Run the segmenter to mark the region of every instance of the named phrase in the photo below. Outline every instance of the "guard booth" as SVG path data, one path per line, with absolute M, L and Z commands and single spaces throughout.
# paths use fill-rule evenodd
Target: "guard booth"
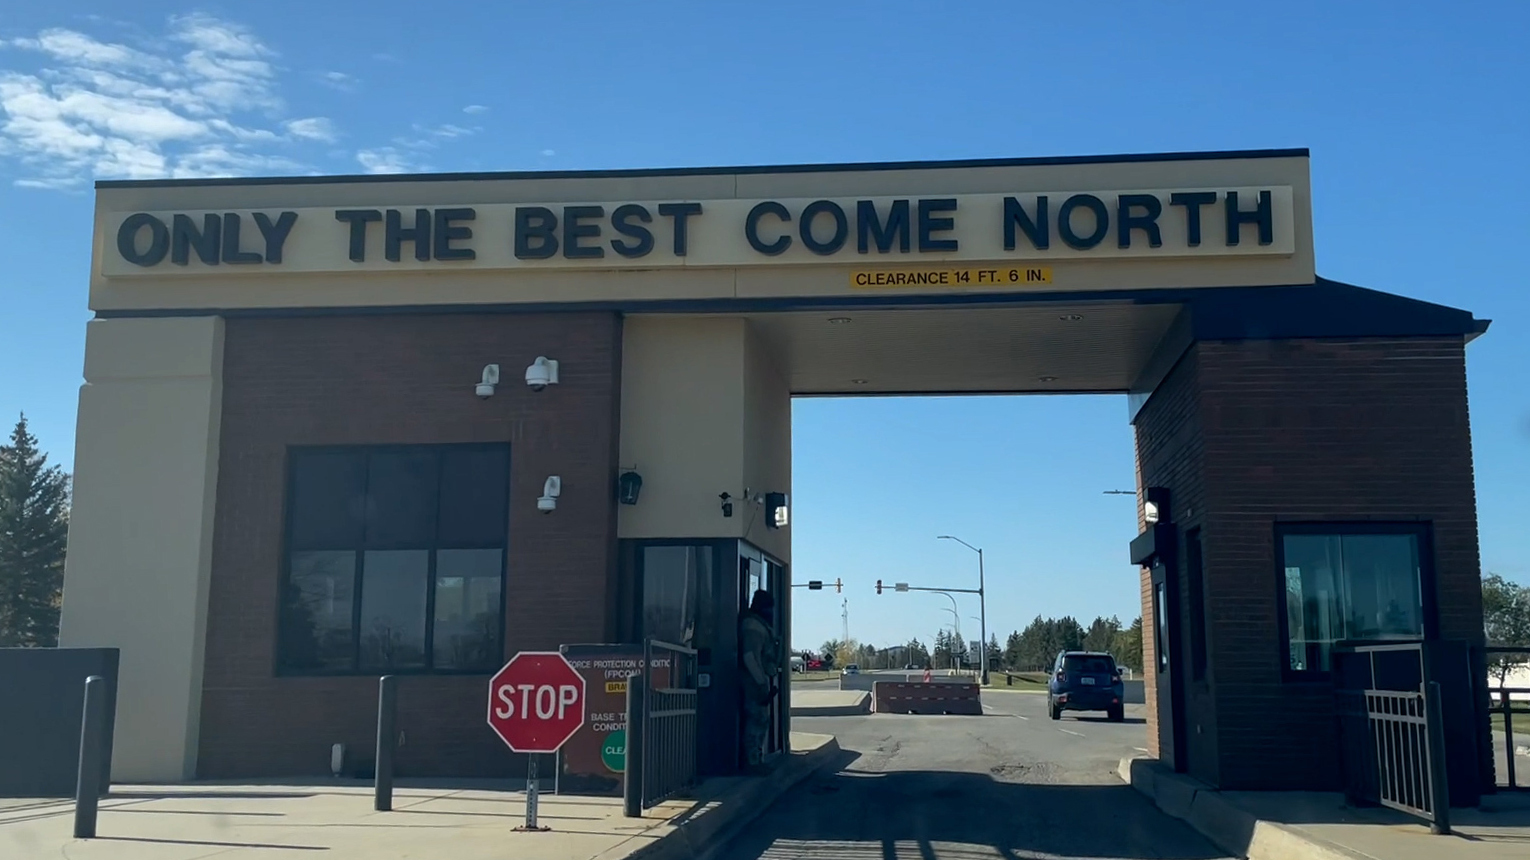
M 782 675 L 789 674 L 791 526 L 784 514 L 792 483 L 791 403 L 799 396 L 1119 394 L 1135 435 L 1140 537 L 1132 544 L 1144 614 L 1146 749 L 1177 769 L 1224 789 L 1338 789 L 1341 783 L 1332 663 L 1337 641 L 1483 639 L 1466 375 L 1467 344 L 1488 328 L 1470 312 L 1324 279 L 1316 271 L 1308 152 L 1264 150 L 960 161 L 610 171 L 101 182 L 98 187 L 61 642 L 121 649 L 115 777 L 135 781 L 326 774 L 331 745 L 369 746 L 376 675 L 400 675 L 401 767 L 419 775 L 492 777 L 524 772 L 482 722 L 483 683 L 509 654 L 575 643 L 666 641 L 697 650 L 703 773 L 731 773 L 739 747 L 737 617 L 756 587 L 775 594 Z M 790 685 L 784 685 L 772 748 L 786 746 Z
M 640 641 L 649 637 L 695 648 L 699 693 L 698 770 L 703 777 L 737 773 L 742 766 L 742 700 L 739 621 L 757 589 L 770 592 L 775 600 L 773 628 L 780 633 L 781 696 L 776 701 L 766 753 L 785 751 L 789 717 L 790 659 L 788 640 L 791 595 L 787 566 L 745 540 L 663 540 L 623 541 L 620 550 L 624 589 L 617 599 L 630 610 L 624 615 L 625 641 Z

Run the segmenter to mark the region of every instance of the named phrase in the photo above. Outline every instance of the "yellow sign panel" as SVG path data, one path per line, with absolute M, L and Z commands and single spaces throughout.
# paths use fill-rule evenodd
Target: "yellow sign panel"
M 853 287 L 864 289 L 922 287 L 998 287 L 1052 284 L 1052 268 L 1035 266 L 1001 267 L 968 267 L 857 271 L 850 273 L 850 282 Z
M 625 681 L 607 681 L 605 685 L 605 693 L 623 694 L 626 692 L 627 684 Z

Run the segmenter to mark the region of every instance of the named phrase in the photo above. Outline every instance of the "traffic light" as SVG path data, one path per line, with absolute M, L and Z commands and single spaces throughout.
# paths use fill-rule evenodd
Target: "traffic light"
M 883 590 L 883 585 L 882 580 L 878 579 L 876 583 L 876 591 L 878 595 L 882 594 Z
M 842 590 L 842 580 L 838 577 L 835 584 L 836 586 L 836 592 L 841 594 Z

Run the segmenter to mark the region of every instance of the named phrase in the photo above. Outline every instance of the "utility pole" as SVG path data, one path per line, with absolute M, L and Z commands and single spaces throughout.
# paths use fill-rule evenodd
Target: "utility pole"
M 848 645 L 850 641 L 848 621 L 848 598 L 842 599 L 842 641 Z

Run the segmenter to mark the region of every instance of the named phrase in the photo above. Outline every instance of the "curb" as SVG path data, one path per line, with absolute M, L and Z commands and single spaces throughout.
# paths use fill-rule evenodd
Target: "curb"
M 692 814 L 683 815 L 685 822 L 675 827 L 668 821 L 659 823 L 640 834 L 645 837 L 658 836 L 652 841 L 633 850 L 629 841 L 599 854 L 592 860 L 707 860 L 736 834 L 766 812 L 773 803 L 792 788 L 838 758 L 840 750 L 837 740 L 831 736 L 821 747 L 792 758 L 763 778 L 745 778 L 715 797 L 697 799 Z
M 1167 814 L 1186 822 L 1220 849 L 1250 860 L 1373 860 L 1367 856 L 1317 838 L 1280 823 L 1261 819 L 1232 803 L 1215 790 L 1197 780 L 1171 771 L 1155 759 L 1133 757 L 1120 760 L 1118 775 Z

